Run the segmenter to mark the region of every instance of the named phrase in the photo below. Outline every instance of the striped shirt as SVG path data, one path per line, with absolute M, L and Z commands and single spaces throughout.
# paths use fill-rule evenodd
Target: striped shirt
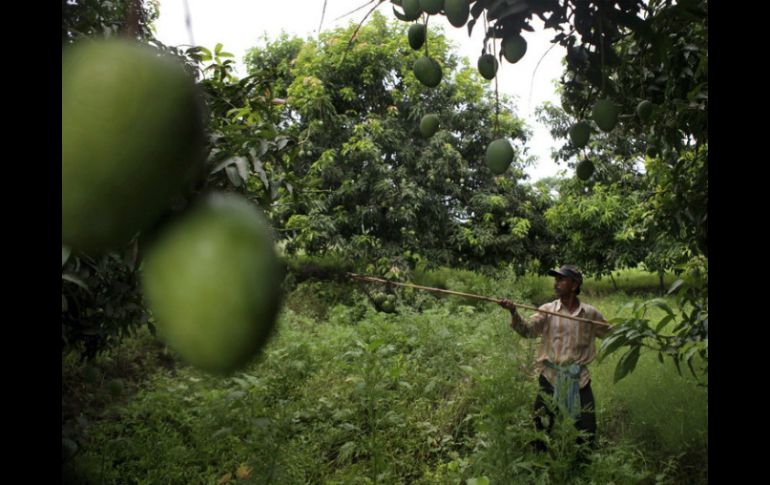
M 585 366 L 596 358 L 595 338 L 602 338 L 610 332 L 609 328 L 538 312 L 526 320 L 514 312 L 510 326 L 521 335 L 528 338 L 541 337 L 540 343 L 535 361 L 535 367 L 553 386 L 556 382 L 557 370 L 545 366 L 543 362 L 547 360 L 558 365 L 566 365 L 577 363 Z M 606 321 L 601 313 L 593 306 L 580 302 L 575 312 L 571 313 L 562 304 L 560 299 L 542 305 L 538 309 L 600 321 Z M 591 378 L 587 368 L 583 367 L 580 377 L 580 388 L 585 387 Z

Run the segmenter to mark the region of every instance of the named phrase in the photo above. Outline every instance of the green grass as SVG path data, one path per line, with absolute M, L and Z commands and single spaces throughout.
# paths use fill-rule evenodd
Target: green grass
M 69 411 L 69 435 L 81 448 L 63 467 L 64 475 L 85 484 L 298 483 L 405 483 L 428 484 L 462 483 L 471 478 L 488 477 L 492 483 L 707 483 L 707 393 L 652 356 L 643 354 L 635 373 L 613 386 L 614 356 L 592 367 L 598 410 L 600 446 L 587 470 L 575 471 L 571 461 L 575 451 L 569 426 L 552 437 L 554 455 L 534 455 L 526 444 L 535 436 L 530 415 L 537 384 L 531 370 L 536 341 L 523 339 L 509 329 L 507 312 L 495 305 L 456 298 L 438 298 L 411 290 L 399 292 L 398 314 L 376 313 L 360 291 L 339 292 L 331 289 L 325 307 L 321 298 L 304 310 L 298 294 L 289 297 L 276 334 L 257 361 L 229 379 L 213 378 L 177 362 L 144 332 L 97 360 L 98 380 L 84 383 L 84 366 L 68 356 L 63 357 L 63 396 L 78 404 Z M 491 280 L 469 272 L 448 272 L 450 289 L 505 296 L 532 303 L 540 280 L 533 278 Z M 585 292 L 585 298 L 611 318 L 617 315 L 627 301 L 650 295 Z M 117 377 L 126 383 L 122 395 L 110 395 L 106 383 Z M 641 275 L 628 278 L 639 289 Z

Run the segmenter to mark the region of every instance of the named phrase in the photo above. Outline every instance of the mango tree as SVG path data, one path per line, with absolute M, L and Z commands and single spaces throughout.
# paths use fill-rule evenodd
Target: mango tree
M 442 81 L 432 88 L 415 77 L 414 64 L 423 54 L 412 49 L 405 25 L 386 22 L 378 13 L 360 29 L 354 25 L 321 34 L 319 39 L 302 42 L 284 37 L 251 51 L 248 58 L 250 76 L 272 84 L 272 95 L 286 100 L 282 123 L 296 148 L 287 159 L 286 180 L 291 181 L 292 190 L 280 191 L 269 213 L 285 237 L 287 250 L 314 253 L 339 252 L 370 261 L 385 257 L 404 259 L 407 251 L 413 265 L 415 254 L 436 264 L 486 264 L 514 260 L 522 271 L 535 258 L 551 261 L 549 239 L 542 216 L 548 202 L 519 181 L 525 179 L 523 168 L 528 162 L 524 142 L 528 134 L 523 122 L 514 115 L 513 106 L 503 97 L 504 109 L 497 119 L 487 83 L 480 79 L 474 68 L 452 54 L 440 30 L 429 27 L 425 41 L 431 56 L 442 68 Z M 511 166 L 500 175 L 494 174 L 484 162 L 486 148 L 498 133 L 514 141 L 515 155 Z M 250 178 L 257 192 L 267 190 L 263 180 Z M 427 120 L 439 121 L 428 129 Z

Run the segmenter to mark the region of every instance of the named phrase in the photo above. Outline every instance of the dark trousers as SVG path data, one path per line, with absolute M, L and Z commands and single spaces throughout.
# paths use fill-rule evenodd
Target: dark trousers
M 553 406 L 553 402 L 552 398 L 554 391 L 553 387 L 543 375 L 540 375 L 539 380 L 540 389 L 537 395 L 534 406 L 534 418 L 535 426 L 538 431 L 546 430 L 549 434 L 554 427 L 555 414 L 552 410 Z M 577 429 L 585 431 L 588 435 L 588 442 L 592 449 L 595 445 L 596 427 L 595 404 L 590 382 L 580 390 L 581 413 L 575 424 Z M 538 451 L 546 451 L 546 446 L 541 440 L 532 443 Z M 585 438 L 579 437 L 578 441 L 579 445 L 585 442 Z M 547 424 L 542 423 L 547 419 Z

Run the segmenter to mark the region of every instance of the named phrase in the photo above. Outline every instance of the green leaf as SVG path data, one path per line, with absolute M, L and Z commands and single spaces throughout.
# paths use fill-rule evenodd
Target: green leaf
M 71 250 L 69 247 L 62 245 L 62 269 L 68 260 L 71 254 Z
M 663 317 L 658 324 L 655 330 L 657 334 L 658 333 L 672 320 L 673 320 L 674 316 L 672 315 L 668 315 L 664 317 Z
M 634 370 L 639 358 L 641 347 L 635 347 L 622 356 L 617 365 L 615 370 L 613 383 L 616 383 Z
M 282 149 L 289 143 L 290 139 L 284 136 L 280 136 L 275 139 L 275 143 L 278 150 Z
M 236 168 L 240 177 L 245 183 L 249 178 L 249 161 L 244 157 L 239 156 L 234 158 L 233 156 L 232 163 Z
M 699 350 L 697 345 L 693 345 L 684 355 L 684 360 L 688 362 L 692 359 L 693 355 Z
M 341 446 L 339 450 L 339 457 L 343 459 L 349 459 L 354 455 L 356 447 L 356 443 L 353 441 L 348 441 Z
M 683 279 L 678 279 L 672 284 L 667 293 L 669 295 L 675 292 L 685 283 Z
M 238 119 L 236 118 L 242 117 L 248 115 L 250 112 L 249 108 L 233 108 L 229 110 L 228 110 L 226 114 L 226 116 Z
M 475 478 L 470 478 L 466 480 L 466 485 L 489 485 L 490 481 L 488 477 L 484 476 L 481 477 Z
M 215 440 L 228 435 L 232 433 L 232 428 L 230 427 L 223 427 L 218 430 L 211 435 L 210 439 Z
M 478 0 L 478 1 L 474 3 L 470 10 L 470 13 L 473 18 L 473 19 L 477 19 L 480 15 L 486 6 L 488 2 L 488 0 Z
M 641 334 L 642 333 L 637 330 L 630 330 L 625 334 L 626 340 L 631 341 L 637 339 Z
M 229 165 L 225 168 L 227 177 L 234 186 L 238 187 L 242 186 L 244 181 L 239 175 L 237 167 L 233 165 Z
M 637 302 L 631 302 L 624 304 L 621 308 L 621 312 L 627 310 L 631 310 L 632 313 L 635 313 L 637 308 Z
M 394 7 L 391 8 L 393 8 L 393 12 L 396 17 L 397 18 L 402 21 L 408 22 L 410 20 L 405 15 L 401 13 Z
M 264 169 L 263 164 L 260 160 L 254 160 L 253 165 L 254 170 L 257 174 L 260 179 L 263 183 L 265 189 L 270 189 L 270 184 L 268 176 Z
M 77 285 L 83 288 L 88 291 L 89 291 L 89 289 L 87 285 L 80 279 L 73 275 L 68 273 L 64 273 L 66 274 L 62 274 L 62 279 L 68 281 Z
M 221 43 L 217 43 L 215 47 L 214 53 L 218 56 L 222 49 L 223 48 L 223 44 Z
M 197 48 L 200 50 L 198 51 L 202 52 L 201 59 L 203 61 L 208 61 L 212 60 L 213 57 L 211 51 L 202 46 Z
M 623 334 L 615 334 L 603 340 L 600 347 L 599 356 L 599 362 L 618 349 L 618 348 L 627 343 L 627 340 Z
M 661 309 L 667 313 L 668 315 L 673 316 L 674 314 L 673 310 L 670 307 L 666 302 L 665 300 L 658 298 L 651 300 L 648 303 L 653 305 Z

